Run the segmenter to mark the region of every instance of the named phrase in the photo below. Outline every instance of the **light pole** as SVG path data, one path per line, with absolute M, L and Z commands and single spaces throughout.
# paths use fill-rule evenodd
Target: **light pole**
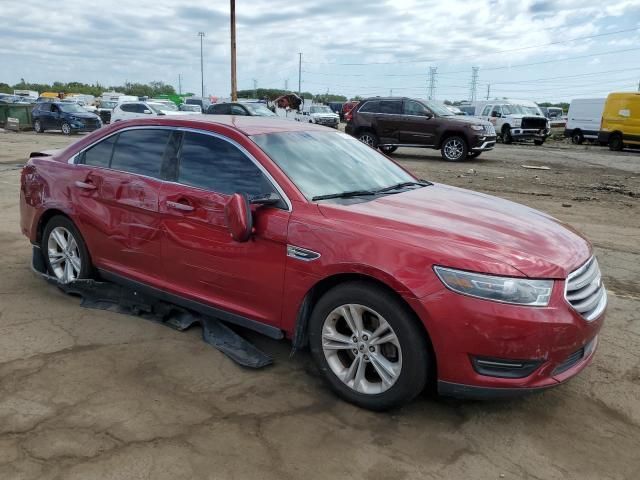
M 206 34 L 203 32 L 198 32 L 198 36 L 200 37 L 201 49 L 201 97 L 204 98 L 204 86 L 203 65 L 203 38 Z
M 231 44 L 231 93 L 232 101 L 237 101 L 237 89 L 236 66 L 236 32 L 235 9 L 235 0 L 230 0 L 230 22 Z

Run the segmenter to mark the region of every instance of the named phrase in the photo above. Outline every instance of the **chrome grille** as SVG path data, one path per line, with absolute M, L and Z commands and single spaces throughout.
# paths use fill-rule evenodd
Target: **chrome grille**
M 591 257 L 587 262 L 568 276 L 566 281 L 565 298 L 580 315 L 588 321 L 596 319 L 605 309 L 607 302 L 607 297 L 605 289 L 601 279 L 601 274 L 596 257 Z
M 485 133 L 486 135 L 490 136 L 494 136 L 497 134 L 493 125 L 485 125 L 484 127 Z

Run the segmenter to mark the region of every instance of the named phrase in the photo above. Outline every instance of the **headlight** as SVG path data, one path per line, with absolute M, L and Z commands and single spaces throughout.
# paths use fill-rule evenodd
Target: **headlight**
M 470 125 L 470 128 L 476 131 L 482 131 L 484 130 L 484 126 L 480 125 Z
M 521 125 L 522 120 L 520 119 L 514 119 L 513 124 L 513 126 L 518 127 Z
M 532 306 L 544 306 L 548 305 L 553 286 L 553 280 L 535 280 L 523 278 L 517 278 L 494 276 L 475 273 L 434 266 L 434 271 L 446 287 L 455 292 L 470 296 L 499 302 Z

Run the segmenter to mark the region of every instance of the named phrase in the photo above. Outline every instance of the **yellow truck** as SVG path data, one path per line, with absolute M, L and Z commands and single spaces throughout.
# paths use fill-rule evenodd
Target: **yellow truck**
M 608 144 L 610 149 L 616 151 L 622 150 L 626 146 L 635 148 L 640 147 L 640 92 L 624 92 L 622 93 L 612 93 L 608 95 L 604 107 L 600 132 L 598 138 L 600 144 Z

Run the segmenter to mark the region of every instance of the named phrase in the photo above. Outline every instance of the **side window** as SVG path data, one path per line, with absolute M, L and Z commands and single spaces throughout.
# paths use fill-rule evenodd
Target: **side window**
M 491 111 L 492 105 L 486 105 L 483 110 L 481 116 L 489 116 Z
M 82 156 L 81 163 L 92 166 L 103 167 L 109 167 L 114 146 L 116 142 L 117 135 L 113 135 L 93 146 L 85 151 Z
M 380 105 L 380 101 L 367 101 L 358 111 L 358 112 L 367 113 L 375 113 L 379 112 Z
M 497 117 L 497 116 L 502 114 L 502 109 L 500 105 L 495 105 L 497 106 L 494 106 L 491 112 L 491 116 L 493 117 Z
M 392 114 L 402 114 L 402 101 L 393 100 L 391 101 L 380 101 L 380 108 L 379 113 Z
M 166 146 L 170 137 L 172 132 L 166 129 L 138 129 L 121 132 L 118 136 L 113 153 L 111 164 L 111 168 L 122 171 L 149 176 L 149 177 L 160 178 L 161 168 Z
M 125 112 L 129 112 L 131 113 L 135 112 L 135 104 L 122 104 L 121 106 L 120 104 L 120 109 Z
M 404 105 L 404 114 L 409 115 L 423 115 L 426 111 L 425 107 L 421 104 L 415 101 L 409 100 L 405 100 Z
M 234 115 L 246 115 L 246 112 L 243 107 L 242 107 L 238 105 L 232 105 L 231 108 L 231 114 Z
M 274 188 L 257 166 L 242 152 L 229 142 L 214 136 L 189 132 L 185 132 L 183 142 L 179 157 L 179 166 L 178 181 L 184 184 L 209 190 L 220 194 L 246 193 L 249 197 L 253 197 L 275 192 Z
M 229 104 L 220 104 L 214 106 L 214 113 L 219 114 L 229 114 L 230 112 L 230 108 Z
M 52 104 L 51 108 L 51 112 L 56 113 L 60 113 L 60 110 L 58 106 L 54 104 Z
M 151 110 L 144 104 L 140 103 L 135 105 L 136 107 L 136 113 L 144 113 L 144 111 L 148 109 Z

